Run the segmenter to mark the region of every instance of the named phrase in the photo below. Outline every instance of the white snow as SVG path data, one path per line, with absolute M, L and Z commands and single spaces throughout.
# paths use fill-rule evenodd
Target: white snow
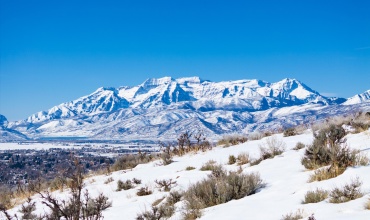
M 316 219 L 334 220 L 343 219 L 369 220 L 370 211 L 364 209 L 364 205 L 370 196 L 370 165 L 359 167 L 348 168 L 343 174 L 335 178 L 324 181 L 308 183 L 308 178 L 314 171 L 307 171 L 300 163 L 304 150 L 296 151 L 292 150 L 298 141 L 309 144 L 313 141 L 312 133 L 308 130 L 304 134 L 291 137 L 283 137 L 281 133 L 273 136 L 285 142 L 287 146 L 286 150 L 283 154 L 272 159 L 265 160 L 255 166 L 243 165 L 244 173 L 259 172 L 267 187 L 262 189 L 256 194 L 237 200 L 205 209 L 201 219 L 219 220 L 260 219 L 279 219 L 284 215 L 303 208 L 306 220 L 313 212 Z M 114 172 L 109 176 L 104 175 L 92 177 L 86 180 L 86 189 L 95 196 L 101 191 L 113 201 L 113 206 L 104 212 L 104 219 L 114 220 L 119 219 L 135 219 L 138 214 L 151 207 L 152 202 L 169 193 L 159 191 L 155 186 L 154 180 L 167 179 L 171 178 L 177 181 L 176 190 L 186 190 L 190 185 L 206 177 L 210 171 L 199 171 L 200 166 L 210 160 L 214 160 L 223 165 L 229 170 L 238 170 L 238 165 L 227 165 L 229 155 L 237 155 L 242 152 L 247 152 L 254 158 L 259 157 L 259 146 L 265 144 L 266 138 L 260 140 L 247 142 L 239 145 L 226 148 L 217 147 L 210 151 L 197 153 L 174 158 L 174 162 L 166 166 L 161 165 L 159 161 L 140 165 L 131 170 Z M 329 190 L 336 186 L 341 186 L 349 182 L 355 177 L 359 177 L 363 184 L 362 189 L 365 195 L 361 198 L 341 204 L 330 204 L 327 199 L 321 202 L 312 204 L 301 204 L 305 194 L 308 190 L 313 190 L 317 187 Z M 370 154 L 370 130 L 357 134 L 347 134 L 347 142 L 350 147 L 358 149 L 366 153 Z M 142 184 L 131 190 L 116 192 L 117 181 L 130 179 L 137 178 L 142 179 Z M 136 195 L 136 191 L 139 187 L 148 185 L 155 192 L 151 195 L 140 197 Z M 182 206 L 180 202 L 176 207 L 176 213 L 171 219 L 181 219 Z M 108 184 L 104 184 L 105 179 L 111 177 L 115 180 Z M 186 166 L 194 166 L 196 170 L 185 171 Z M 42 206 L 38 204 L 38 211 L 42 210 Z M 55 192 L 64 195 L 67 192 Z
M 349 97 L 347 101 L 342 104 L 345 105 L 350 105 L 357 104 L 370 101 L 370 90 L 368 90 L 363 93 L 356 95 L 350 98 Z

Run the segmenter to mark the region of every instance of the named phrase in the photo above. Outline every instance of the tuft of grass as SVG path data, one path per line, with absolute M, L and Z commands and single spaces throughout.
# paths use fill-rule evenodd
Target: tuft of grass
M 127 154 L 122 156 L 118 158 L 112 166 L 112 170 L 115 171 L 128 169 L 135 168 L 137 165 L 142 164 L 148 163 L 154 159 L 155 159 L 156 155 L 153 156 L 153 155 L 145 153 L 142 153 L 134 155 L 132 154 Z
M 248 164 L 250 161 L 250 157 L 248 153 L 239 153 L 239 155 L 237 157 L 237 165 L 241 166 L 240 165 Z
M 306 147 L 306 145 L 301 142 L 298 142 L 294 148 L 292 149 L 295 150 L 297 151 Z
M 202 171 L 211 171 L 215 169 L 216 169 L 217 166 L 220 166 L 215 163 L 217 162 L 213 160 L 209 160 L 209 161 L 202 165 L 203 166 L 199 169 Z
M 111 177 L 110 177 L 103 183 L 106 184 L 113 182 L 115 180 Z
M 260 145 L 260 159 L 264 160 L 267 159 L 275 157 L 275 156 L 280 155 L 285 151 L 286 145 L 283 141 L 278 139 L 275 137 L 271 137 L 267 139 L 264 145 Z
M 171 191 L 168 197 L 167 198 L 166 203 L 169 205 L 173 205 L 180 201 L 183 196 L 183 192 L 177 191 Z
M 298 134 L 295 128 L 291 127 L 293 128 L 289 128 L 285 130 L 284 131 L 283 133 L 284 137 L 294 136 Z
M 244 136 L 240 135 L 229 135 L 231 136 L 226 136 L 221 139 L 217 142 L 217 145 L 224 145 L 222 146 L 227 147 L 239 144 L 244 143 L 248 141 L 248 138 Z
M 365 209 L 370 210 L 370 197 L 365 204 Z
M 342 203 L 357 199 L 363 196 L 363 193 L 362 193 L 360 188 L 362 184 L 362 182 L 358 179 L 360 178 L 357 178 L 353 180 L 352 179 L 351 183 L 344 185 L 343 188 L 340 188 L 336 187 L 332 190 L 331 191 L 329 195 L 330 199 L 329 202 L 332 203 Z
M 300 209 L 298 210 L 294 213 L 292 212 L 288 214 L 282 216 L 281 220 L 296 220 L 303 219 L 303 215 L 304 211 Z
M 132 182 L 138 185 L 141 184 L 142 181 L 140 179 L 134 178 L 133 177 Z
M 236 157 L 233 155 L 229 155 L 229 157 L 228 164 L 231 165 L 236 163 Z
M 305 197 L 302 203 L 304 204 L 313 203 L 317 203 L 322 201 L 328 198 L 328 191 L 321 189 L 317 188 L 316 190 L 312 191 L 308 191 L 305 195 Z
M 315 170 L 314 174 L 310 175 L 308 182 L 320 181 L 327 180 L 329 179 L 334 178 L 341 174 L 345 171 L 345 168 L 339 168 L 336 173 L 332 170 L 327 168 L 322 168 Z
M 131 180 L 127 180 L 124 182 L 120 180 L 118 180 L 117 183 L 117 191 L 126 190 L 128 190 L 134 188 L 134 186 Z
M 142 213 L 137 215 L 136 219 L 139 220 L 152 220 L 167 219 L 171 217 L 174 213 L 174 206 L 170 206 L 162 205 L 158 207 L 156 206 L 152 206 L 151 210 L 147 210 Z
M 196 169 L 194 168 L 196 167 L 189 166 L 188 167 L 187 166 L 185 170 L 188 171 Z
M 139 196 L 144 196 L 152 194 L 152 191 L 148 188 L 150 187 L 144 186 L 146 187 L 142 187 L 139 189 L 138 190 L 136 194 Z

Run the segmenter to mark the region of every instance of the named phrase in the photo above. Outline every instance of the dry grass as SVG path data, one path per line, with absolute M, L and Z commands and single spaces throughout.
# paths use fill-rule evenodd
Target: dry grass
M 342 203 L 357 199 L 358 198 L 360 198 L 364 195 L 362 194 L 360 186 L 361 188 L 362 182 L 358 179 L 360 178 L 357 178 L 353 180 L 352 179 L 351 183 L 345 185 L 341 188 L 336 187 L 332 190 L 331 190 L 329 195 L 330 199 L 329 202 L 332 203 Z
M 328 198 L 328 191 L 317 188 L 315 191 L 308 191 L 305 195 L 305 197 L 302 203 L 304 204 L 313 203 L 317 203 L 322 201 Z
M 301 142 L 297 142 L 296 146 L 292 149 L 295 150 L 297 151 L 306 147 L 306 145 Z
M 196 169 L 194 168 L 196 167 L 189 166 L 188 167 L 187 166 L 185 170 L 188 171 Z
M 366 202 L 364 207 L 366 208 L 364 209 L 370 210 L 370 198 L 368 198 L 367 202 Z
M 115 180 L 111 177 L 107 178 L 107 180 L 103 183 L 106 184 L 113 182 Z
M 216 161 L 212 160 L 209 160 L 209 161 L 202 165 L 203 166 L 199 169 L 202 171 L 212 171 L 219 167 L 221 165 L 217 165 Z
M 152 206 L 156 206 L 160 204 L 166 197 L 161 197 L 163 198 L 160 198 L 156 200 L 152 203 Z
M 227 147 L 239 144 L 244 143 L 248 141 L 248 138 L 246 136 L 240 135 L 228 135 L 230 136 L 225 136 L 217 142 L 217 145 L 221 145 L 222 146 Z
M 150 190 L 148 186 L 143 187 L 139 188 L 136 194 L 139 196 L 144 196 L 152 194 L 152 190 Z
M 236 157 L 233 155 L 229 155 L 228 164 L 231 165 L 236 163 Z
M 358 152 L 356 156 L 355 163 L 356 166 L 366 166 L 370 164 L 370 159 L 366 153 L 364 152 Z
M 237 157 L 237 165 L 242 166 L 240 165 L 248 164 L 250 161 L 250 157 L 248 153 L 242 153 L 244 152 L 240 153 L 239 154 Z
M 288 214 L 282 216 L 281 220 L 296 220 L 303 219 L 304 210 L 298 209 L 300 210 L 298 210 L 294 213 L 292 212 Z
M 326 168 L 322 168 L 315 170 L 314 174 L 310 175 L 308 182 L 321 181 L 326 180 L 337 177 L 337 176 L 342 174 L 345 170 L 345 168 L 339 168 L 336 173 L 330 169 Z
M 261 162 L 259 161 L 265 160 L 270 158 L 274 158 L 275 156 L 280 155 L 285 151 L 286 145 L 283 141 L 278 139 L 275 137 L 271 137 L 267 139 L 266 139 L 265 143 L 261 145 L 260 146 L 260 157 L 257 161 Z
M 126 190 L 128 190 L 134 188 L 134 185 L 132 181 L 131 180 L 127 180 L 124 182 L 120 180 L 118 180 L 117 183 L 117 191 Z
M 243 173 L 231 172 L 228 174 L 223 169 L 221 174 L 213 175 L 215 174 L 210 175 L 208 179 L 203 180 L 189 187 L 184 196 L 186 204 L 186 210 L 184 213 L 184 219 L 191 219 L 195 217 L 200 217 L 201 213 L 201 209 L 212 206 L 224 203 L 234 199 L 239 199 L 252 194 L 256 193 L 259 189 L 265 187 L 258 173 L 244 174 Z

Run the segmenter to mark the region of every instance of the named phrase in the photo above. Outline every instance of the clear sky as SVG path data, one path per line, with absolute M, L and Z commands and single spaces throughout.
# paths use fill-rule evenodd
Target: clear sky
M 99 1 L 1 0 L 0 53 L 0 114 L 4 114 L 9 120 L 24 119 L 34 113 L 91 93 L 101 86 L 114 87 L 139 84 L 148 78 L 168 76 L 175 78 L 189 76 L 196 76 L 213 81 L 244 79 L 260 79 L 272 82 L 287 78 L 296 78 L 319 92 L 329 96 L 349 97 L 370 89 L 370 0 L 327 1 L 323 0 L 225 1 L 210 0 L 130 1 Z

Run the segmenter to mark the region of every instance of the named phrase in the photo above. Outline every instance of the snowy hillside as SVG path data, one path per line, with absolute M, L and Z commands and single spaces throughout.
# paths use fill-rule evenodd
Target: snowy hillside
M 274 220 L 281 219 L 282 216 L 302 209 L 304 220 L 313 214 L 317 220 L 323 219 L 328 220 L 344 220 L 348 219 L 369 220 L 370 212 L 363 207 L 370 197 L 370 165 L 351 167 L 338 177 L 322 181 L 308 183 L 309 176 L 315 171 L 307 171 L 301 164 L 301 159 L 304 153 L 304 148 L 297 151 L 293 149 L 299 141 L 305 144 L 311 144 L 313 139 L 311 130 L 307 130 L 301 135 L 289 137 L 283 137 L 281 133 L 273 136 L 286 144 L 286 150 L 283 154 L 272 159 L 268 159 L 255 166 L 248 164 L 242 165 L 243 173 L 258 172 L 266 185 L 255 194 L 236 200 L 204 209 L 201 219 L 221 220 L 258 219 Z M 112 207 L 103 212 L 105 219 L 113 220 L 118 219 L 136 219 L 138 214 L 150 209 L 153 202 L 169 194 L 156 188 L 155 180 L 169 179 L 176 180 L 176 186 L 171 190 L 186 190 L 191 185 L 207 177 L 211 171 L 199 171 L 200 167 L 208 161 L 213 160 L 222 165 L 229 171 L 235 171 L 241 168 L 236 165 L 228 165 L 229 154 L 237 156 L 241 152 L 247 153 L 254 158 L 259 157 L 259 147 L 266 143 L 267 138 L 259 140 L 246 142 L 246 143 L 226 148 L 217 147 L 210 151 L 197 153 L 174 158 L 174 162 L 166 166 L 161 165 L 161 161 L 156 161 L 146 164 L 139 165 L 131 170 L 114 172 L 110 175 L 95 176 L 86 180 L 86 189 L 95 196 L 101 192 L 108 196 L 113 203 Z M 329 191 L 335 187 L 340 187 L 357 177 L 362 181 L 361 191 L 365 194 L 362 197 L 348 202 L 336 204 L 330 203 L 328 199 L 317 203 L 301 204 L 307 191 L 319 188 Z M 346 136 L 348 145 L 354 149 L 358 149 L 369 155 L 370 151 L 370 130 L 357 134 L 350 134 Z M 142 183 L 131 189 L 117 192 L 117 180 L 125 181 L 133 178 L 141 179 Z M 175 204 L 175 213 L 170 219 L 181 219 L 184 208 L 183 201 Z M 145 196 L 136 196 L 137 189 L 146 185 L 152 190 L 153 194 Z M 113 178 L 113 182 L 105 183 L 108 178 Z M 37 205 L 37 210 L 42 211 L 42 205 Z M 194 167 L 193 171 L 185 169 L 190 166 Z M 59 196 L 67 192 L 55 192 Z
M 48 110 L 37 113 L 22 121 L 9 122 L 8 128 L 21 132 L 31 138 L 52 137 L 86 137 L 91 139 L 146 140 L 153 140 L 153 138 L 168 139 L 174 139 L 180 131 L 202 129 L 211 139 L 216 139 L 226 133 L 243 132 L 248 132 L 256 130 L 275 130 L 299 124 L 304 124 L 338 114 L 351 114 L 356 111 L 368 111 L 370 107 L 369 102 L 356 101 L 353 106 L 348 100 L 346 105 L 340 105 L 346 100 L 342 98 L 326 98 L 296 79 L 284 79 L 275 83 L 271 83 L 259 80 L 244 80 L 217 82 L 206 81 L 196 77 L 174 79 L 170 77 L 155 79 L 149 79 L 137 86 L 131 87 L 126 86 L 117 88 L 100 88 L 93 93 L 73 101 L 61 104 Z M 361 95 L 363 101 L 366 95 Z

